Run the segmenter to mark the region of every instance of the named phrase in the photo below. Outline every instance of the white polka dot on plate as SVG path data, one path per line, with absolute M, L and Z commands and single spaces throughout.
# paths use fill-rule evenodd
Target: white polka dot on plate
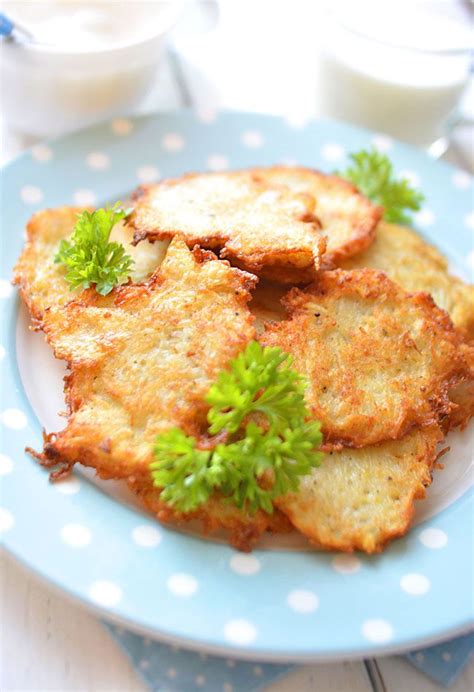
M 229 167 L 229 161 L 227 157 L 221 154 L 211 154 L 207 160 L 207 167 L 209 170 L 217 172 L 227 170 Z
M 256 574 L 261 570 L 261 563 L 254 555 L 242 553 L 237 554 L 233 555 L 230 561 L 230 566 L 232 570 L 238 574 L 248 576 Z
M 196 116 L 202 123 L 209 124 L 214 123 L 218 116 L 218 111 L 216 107 L 205 106 L 207 107 L 198 108 L 196 112 Z
M 407 180 L 410 184 L 415 187 L 419 187 L 421 182 L 419 175 L 415 172 L 411 170 L 403 170 L 398 174 L 398 178 Z
M 3 411 L 0 415 L 0 419 L 3 424 L 8 428 L 15 430 L 20 430 L 26 427 L 28 422 L 25 414 L 20 410 L 15 408 L 11 408 Z
M 92 536 L 89 529 L 81 524 L 73 523 L 63 526 L 60 532 L 61 537 L 64 543 L 71 547 L 86 547 L 91 541 Z
M 230 643 L 241 646 L 249 645 L 257 638 L 257 631 L 254 625 L 250 622 L 244 619 L 236 619 L 228 621 L 224 628 L 224 636 Z
M 80 481 L 75 477 L 71 476 L 71 477 L 63 479 L 56 481 L 53 485 L 54 489 L 64 495 L 72 495 L 78 493 L 80 489 L 81 485 Z
M 345 149 L 340 145 L 336 143 L 327 143 L 323 145 L 321 150 L 321 154 L 324 159 L 330 162 L 336 162 L 340 161 L 344 158 L 345 154 Z
M 264 141 L 263 135 L 259 131 L 253 130 L 248 130 L 243 133 L 241 137 L 241 141 L 244 146 L 254 149 L 259 148 L 263 145 Z
M 119 136 L 125 136 L 131 133 L 133 129 L 133 123 L 131 120 L 123 118 L 117 118 L 112 121 L 111 126 L 113 133 Z
M 197 687 L 202 687 L 204 686 L 206 682 L 206 678 L 202 675 L 197 675 L 194 681 Z
M 9 280 L 4 279 L 0 279 L 0 299 L 5 299 L 11 296 L 14 290 L 12 285 Z
M 137 170 L 137 176 L 140 181 L 144 183 L 149 183 L 157 181 L 160 177 L 160 173 L 157 167 L 150 164 L 140 166 Z
M 0 507 L 0 531 L 1 533 L 9 531 L 14 525 L 14 518 L 12 514 L 9 510 Z
M 454 173 L 452 177 L 452 182 L 454 186 L 459 189 L 468 189 L 471 185 L 472 181 L 472 177 L 465 171 L 459 170 Z
M 177 152 L 183 150 L 185 146 L 185 140 L 180 134 L 171 132 L 164 135 L 161 142 L 162 147 L 167 151 L 172 152 Z
M 84 207 L 91 207 L 96 206 L 97 202 L 97 196 L 92 190 L 88 189 L 77 189 L 73 195 L 74 203 L 79 206 Z
M 171 679 L 173 679 L 177 677 L 177 672 L 175 668 L 169 668 L 166 672 L 167 677 Z
M 342 574 L 352 574 L 356 572 L 360 569 L 361 565 L 361 561 L 357 557 L 353 555 L 348 555 L 342 554 L 333 558 L 332 562 L 332 566 L 334 570 Z
M 295 590 L 290 592 L 287 598 L 287 602 L 291 609 L 299 613 L 306 614 L 314 612 L 319 607 L 319 600 L 316 594 L 308 590 Z
M 112 607 L 117 605 L 121 601 L 123 594 L 121 587 L 113 582 L 105 580 L 100 580 L 92 583 L 89 589 L 89 594 L 92 600 L 99 605 L 107 607 Z
M 0 476 L 5 476 L 10 474 L 13 470 L 13 463 L 12 459 L 8 456 L 0 452 Z
M 102 152 L 97 152 L 92 152 L 87 155 L 86 160 L 87 165 L 92 169 L 101 171 L 110 168 L 110 159 L 108 155 Z
M 34 160 L 43 163 L 50 161 L 53 157 L 53 153 L 50 147 L 44 144 L 39 144 L 34 146 L 31 150 L 31 154 Z
M 432 225 L 435 223 L 436 219 L 435 215 L 431 209 L 425 208 L 414 214 L 414 219 L 416 224 L 423 227 L 427 227 Z
M 431 586 L 429 579 L 421 574 L 415 573 L 411 573 L 403 576 L 400 581 L 400 586 L 403 591 L 410 595 L 417 596 L 426 594 L 430 590 Z
M 386 152 L 390 150 L 393 146 L 393 140 L 389 136 L 382 134 L 376 134 L 372 139 L 372 143 L 376 149 L 377 149 L 381 152 Z
M 366 639 L 375 644 L 382 644 L 387 643 L 393 638 L 393 628 L 390 623 L 382 619 L 371 619 L 364 622 L 362 628 L 362 634 Z
M 43 194 L 42 190 L 38 187 L 33 185 L 24 185 L 20 191 L 20 195 L 23 202 L 27 204 L 36 204 L 40 203 L 43 199 Z
M 162 539 L 162 535 L 156 526 L 149 525 L 141 525 L 134 528 L 132 532 L 132 536 L 133 540 L 138 546 L 148 548 L 153 548 L 159 545 Z
M 430 528 L 423 529 L 419 535 L 419 539 L 422 544 L 426 547 L 430 549 L 440 549 L 446 546 L 448 541 L 448 537 L 446 533 L 442 530 L 437 528 Z
M 0 346 L 0 361 L 3 360 L 6 354 L 6 352 L 5 348 L 1 345 Z
M 175 595 L 181 597 L 189 597 L 195 594 L 198 589 L 198 582 L 193 576 L 182 573 L 178 573 L 170 576 L 167 581 L 167 588 Z
M 473 230 L 474 230 L 474 212 L 469 212 L 464 218 L 464 222 L 467 227 Z
M 0 298 L 7 298 L 12 294 L 14 289 L 12 285 L 8 280 L 4 279 L 0 279 Z

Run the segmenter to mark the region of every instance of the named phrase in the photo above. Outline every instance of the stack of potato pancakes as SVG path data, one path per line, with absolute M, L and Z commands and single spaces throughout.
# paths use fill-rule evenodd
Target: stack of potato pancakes
M 112 240 L 123 243 L 135 262 L 130 281 L 103 297 L 93 289 L 71 292 L 62 267 L 53 261 L 61 240 L 71 236 L 80 208 L 61 208 L 37 212 L 28 224 L 27 242 L 15 269 L 15 279 L 36 326 L 42 329 L 57 358 L 67 361 L 69 372 L 64 382 L 68 416 L 64 430 L 46 435 L 41 461 L 65 474 L 76 462 L 95 468 L 101 478 L 122 479 L 162 521 L 200 519 L 206 529 L 227 528 L 230 543 L 243 550 L 251 549 L 264 531 L 282 532 L 297 529 L 315 545 L 326 549 L 380 551 L 390 539 L 405 534 L 411 522 L 415 499 L 423 497 L 446 434 L 456 426 L 465 427 L 474 410 L 474 289 L 448 274 L 445 258 L 411 230 L 381 222 L 382 211 L 342 179 L 304 168 L 270 167 L 220 174 L 192 174 L 140 188 L 133 196 L 133 212 L 112 231 Z M 324 457 L 321 466 L 302 478 L 298 492 L 277 498 L 273 514 L 245 512 L 216 494 L 197 511 L 182 515 L 164 503 L 149 471 L 156 435 L 177 425 L 191 436 L 202 430 L 208 409 L 204 397 L 220 372 L 253 339 L 280 348 L 292 355 L 294 368 L 307 380 L 306 397 L 311 415 L 322 423 Z

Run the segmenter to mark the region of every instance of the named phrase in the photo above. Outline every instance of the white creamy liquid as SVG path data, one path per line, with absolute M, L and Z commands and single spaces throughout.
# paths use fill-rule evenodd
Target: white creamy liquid
M 5 12 L 31 32 L 37 42 L 69 51 L 91 51 L 134 43 L 167 29 L 176 11 L 176 3 L 164 0 L 153 2 L 138 0 L 101 0 L 94 2 L 83 0 L 30 0 L 26 1 L 4 0 L 1 5 Z
M 359 5 L 358 22 L 345 15 L 341 17 L 354 31 L 350 31 L 337 22 L 331 23 L 326 34 L 319 69 L 319 112 L 327 116 L 351 122 L 387 133 L 420 146 L 427 146 L 442 135 L 447 120 L 458 102 L 467 80 L 469 65 L 468 52 L 431 52 L 436 48 L 448 49 L 466 45 L 465 36 L 458 32 L 457 43 L 453 27 L 458 26 L 448 20 L 440 21 L 433 17 L 428 21 L 415 16 L 410 17 L 399 9 L 388 15 L 361 14 Z M 368 38 L 361 33 L 370 33 Z

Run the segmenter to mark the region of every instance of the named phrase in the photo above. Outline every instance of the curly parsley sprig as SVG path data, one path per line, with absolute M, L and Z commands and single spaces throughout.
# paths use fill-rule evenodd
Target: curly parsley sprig
M 127 280 L 134 262 L 119 242 L 109 242 L 110 234 L 114 225 L 126 216 L 127 212 L 117 203 L 112 209 L 98 209 L 92 212 L 84 211 L 79 214 L 73 233 L 69 240 L 62 239 L 54 262 L 62 264 L 66 267 L 65 279 L 70 285 L 70 291 L 78 288 L 87 289 L 93 284 L 100 295 L 108 295 L 114 286 Z
M 376 204 L 381 205 L 384 209 L 384 219 L 389 222 L 402 224 L 410 222 L 410 215 L 405 210 L 418 211 L 425 197 L 420 191 L 413 187 L 407 178 L 397 178 L 390 160 L 387 156 L 374 148 L 369 151 L 363 150 L 350 154 L 352 164 L 344 171 L 335 173 L 350 181 L 367 197 Z
M 155 486 L 162 489 L 161 498 L 172 507 L 183 512 L 193 511 L 208 500 L 216 489 L 232 503 L 253 513 L 259 509 L 272 513 L 274 499 L 288 492 L 297 490 L 301 476 L 309 473 L 313 467 L 319 466 L 322 454 L 317 451 L 322 441 L 319 421 L 308 421 L 309 413 L 304 400 L 304 382 L 300 375 L 291 368 L 291 357 L 278 348 L 263 347 L 257 342 L 251 342 L 244 351 L 231 361 L 229 370 L 222 371 L 205 398 L 210 407 L 208 414 L 209 432 L 220 440 L 223 432 L 227 439 L 211 448 L 200 448 L 197 439 L 184 433 L 180 428 L 174 428 L 159 435 L 154 448 L 155 460 L 149 465 Z

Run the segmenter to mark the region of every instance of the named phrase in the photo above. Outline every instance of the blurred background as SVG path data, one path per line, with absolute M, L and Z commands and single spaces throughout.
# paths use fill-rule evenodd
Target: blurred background
M 474 170 L 473 134 L 474 90 L 471 76 L 474 4 L 469 0 L 246 0 L 101 0 L 90 2 L 83 0 L 2 0 L 0 7 L 15 26 L 10 38 L 1 41 L 2 158 L 9 158 L 28 144 L 109 117 L 192 106 L 211 118 L 219 108 L 282 114 L 298 126 L 311 117 L 329 117 L 366 126 L 429 150 L 436 157 L 443 155 L 464 168 Z

